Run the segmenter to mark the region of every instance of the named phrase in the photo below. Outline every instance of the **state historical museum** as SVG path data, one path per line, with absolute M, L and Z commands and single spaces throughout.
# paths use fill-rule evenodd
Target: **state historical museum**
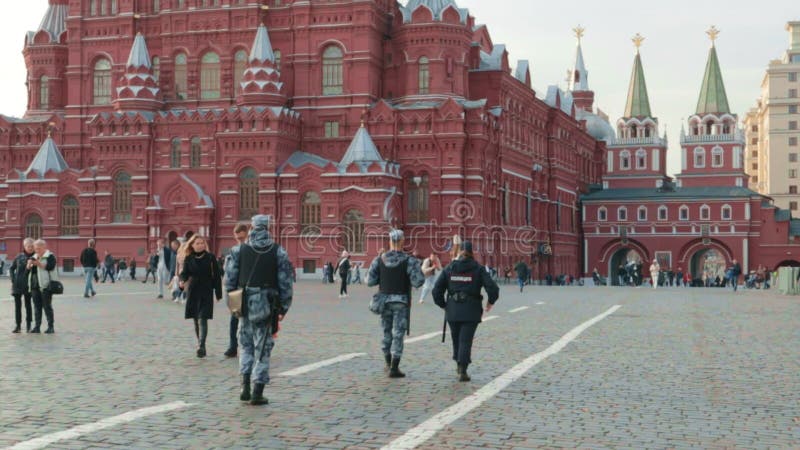
M 539 99 L 532 88 L 527 61 L 517 61 L 512 71 L 505 46 L 493 43 L 489 31 L 452 0 L 367 1 L 215 0 L 50 0 L 50 7 L 37 30 L 27 34 L 23 52 L 28 72 L 28 110 L 22 119 L 0 116 L 0 241 L 9 255 L 19 250 L 23 236 L 44 237 L 69 272 L 88 238 L 96 237 L 99 251 L 109 250 L 115 257 L 136 258 L 141 266 L 158 237 L 175 238 L 191 231 L 210 237 L 212 248 L 220 254 L 232 245 L 233 224 L 256 213 L 272 214 L 275 233 L 298 269 L 311 274 L 346 248 L 357 261 L 369 261 L 385 244 L 390 226 L 404 229 L 414 252 L 446 249 L 447 239 L 456 232 L 473 240 L 481 260 L 499 267 L 523 259 L 533 263 L 534 275 L 580 272 L 582 256 L 579 197 L 602 178 L 605 143 L 594 138 L 609 132 L 607 123 L 592 111 L 593 93 L 589 91 L 579 47 L 570 93 L 552 87 Z

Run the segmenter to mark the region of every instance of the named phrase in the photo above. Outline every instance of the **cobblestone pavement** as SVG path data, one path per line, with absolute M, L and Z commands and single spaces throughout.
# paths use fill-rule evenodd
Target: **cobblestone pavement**
M 56 335 L 13 335 L 13 302 L 4 297 L 0 303 L 0 448 L 136 410 L 183 401 L 190 406 L 148 416 L 53 443 L 50 448 L 336 448 L 381 448 L 431 417 L 471 395 L 532 354 L 543 351 L 575 327 L 619 304 L 621 308 L 586 330 L 562 350 L 539 363 L 506 388 L 420 444 L 418 448 L 800 448 L 800 299 L 767 291 L 732 292 L 719 289 L 649 289 L 574 287 L 528 287 L 523 295 L 512 286 L 503 286 L 493 319 L 478 327 L 470 383 L 458 383 L 450 356 L 450 342 L 441 345 L 439 335 L 408 344 L 401 366 L 409 376 L 401 380 L 389 380 L 383 371 L 378 318 L 366 310 L 372 290 L 360 285 L 351 288 L 351 298 L 339 300 L 337 287 L 305 280 L 297 284 L 295 300 L 273 353 L 272 384 L 265 390 L 271 405 L 255 408 L 238 401 L 238 361 L 222 357 L 227 344 L 228 316 L 223 304 L 218 304 L 210 326 L 207 359 L 196 359 L 192 322 L 183 320 L 183 306 L 154 298 L 154 285 L 131 282 L 99 285 L 96 299 L 82 299 L 80 281 L 71 279 L 65 282 L 67 294 L 55 299 Z M 431 301 L 412 308 L 412 337 L 441 331 L 442 313 Z M 276 374 L 353 352 L 365 354 L 290 378 Z M 0 280 L 0 291 L 9 292 L 8 278 Z

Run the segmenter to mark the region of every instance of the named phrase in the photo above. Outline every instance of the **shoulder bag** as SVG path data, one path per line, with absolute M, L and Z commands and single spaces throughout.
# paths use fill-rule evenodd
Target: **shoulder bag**
M 262 254 L 259 254 L 256 259 L 245 284 L 244 288 L 233 290 L 228 292 L 228 298 L 227 305 L 232 315 L 237 316 L 235 317 L 240 318 L 244 315 L 243 306 L 243 297 L 248 285 L 251 280 Z

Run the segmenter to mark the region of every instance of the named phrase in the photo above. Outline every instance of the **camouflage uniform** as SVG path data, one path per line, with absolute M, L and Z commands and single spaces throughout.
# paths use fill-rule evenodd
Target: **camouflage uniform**
M 241 375 L 253 374 L 253 382 L 257 384 L 268 384 L 270 380 L 269 375 L 269 360 L 274 343 L 273 334 L 278 330 L 272 330 L 269 318 L 265 321 L 256 323 L 252 322 L 246 317 L 241 317 L 239 326 L 240 370 Z M 291 305 L 293 293 L 292 281 L 293 271 L 287 253 L 282 247 L 278 247 L 277 253 L 278 275 L 278 285 L 276 290 L 280 303 L 280 314 L 285 315 Z M 269 216 L 259 215 L 252 218 L 252 227 L 246 244 L 260 251 L 276 244 L 269 235 L 268 228 L 270 220 Z M 226 290 L 237 290 L 239 285 L 239 276 L 248 276 L 248 274 L 240 274 L 239 257 L 241 246 L 234 246 L 225 268 L 226 280 Z M 266 302 L 271 289 L 263 289 L 257 294 Z M 248 298 L 244 298 L 242 302 L 246 302 Z
M 404 342 L 404 336 L 408 328 L 408 320 L 410 295 L 389 295 L 378 293 L 377 296 L 384 296 L 386 305 L 381 316 L 381 323 L 384 333 L 382 341 L 382 349 L 384 354 L 398 359 L 402 357 Z M 407 260 L 408 262 L 406 272 L 409 278 L 411 286 L 417 288 L 424 284 L 425 278 L 421 270 L 421 265 L 419 260 L 399 251 L 392 250 L 375 259 L 371 264 L 368 277 L 368 286 L 376 286 L 380 284 L 380 259 L 383 258 L 383 262 L 386 267 L 395 268 Z

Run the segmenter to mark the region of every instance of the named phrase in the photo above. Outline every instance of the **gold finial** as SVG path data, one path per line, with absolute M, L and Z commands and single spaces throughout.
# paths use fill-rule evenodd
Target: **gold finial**
M 640 48 L 642 44 L 645 39 L 640 33 L 638 33 L 632 38 L 632 42 L 633 42 L 637 52 L 638 54 Z
M 48 138 L 52 138 L 52 133 L 56 126 L 55 122 L 52 122 L 52 121 L 48 123 L 48 127 L 47 132 L 48 134 Z
M 707 36 L 708 35 L 712 42 L 712 46 L 714 46 L 717 38 L 721 31 L 717 29 L 714 25 L 712 25 L 709 30 L 706 31 Z
M 575 28 L 573 28 L 573 32 L 574 32 L 579 44 L 580 44 L 581 38 L 584 36 L 585 32 L 585 28 L 579 25 Z

